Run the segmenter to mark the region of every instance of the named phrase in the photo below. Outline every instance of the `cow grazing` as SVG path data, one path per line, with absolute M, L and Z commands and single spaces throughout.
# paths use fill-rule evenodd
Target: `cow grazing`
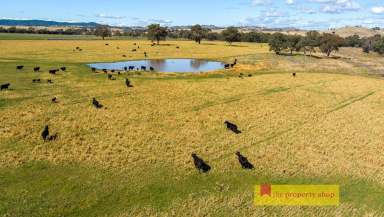
M 127 78 L 125 82 L 127 87 L 133 87 L 133 86 L 128 78 Z
M 138 43 L 133 43 L 134 46 L 138 45 L 136 44 Z
M 122 57 L 128 57 L 126 55 L 122 55 Z
M 176 49 L 179 49 L 181 47 L 177 46 L 176 45 Z
M 96 68 L 93 67 L 91 68 L 92 72 L 96 73 L 94 72 L 96 72 Z
M 225 64 L 224 67 L 225 69 L 229 69 L 230 68 L 230 64 Z
M 118 75 L 121 75 L 121 73 L 122 72 L 118 71 Z
M 49 127 L 47 126 L 46 125 L 42 133 L 41 134 L 42 137 L 44 141 L 48 141 L 47 140 L 49 136 Z
M 111 70 L 112 73 L 116 72 L 114 71 L 116 70 Z
M 92 103 L 93 104 L 95 108 L 99 109 L 103 107 L 103 105 L 101 105 L 94 97 Z
M 242 133 L 240 132 L 242 131 L 238 130 L 238 126 L 235 125 L 235 124 L 228 122 L 230 121 L 226 121 L 224 122 L 228 130 L 230 130 L 235 133 L 238 134 Z
M 32 82 L 35 83 L 40 83 L 41 81 L 41 79 L 33 79 Z
M 147 57 L 147 52 L 144 52 L 144 56 Z
M 247 158 L 242 155 L 241 154 L 240 152 L 236 152 L 236 154 L 238 158 L 239 162 L 241 165 L 243 169 L 253 169 L 254 167 L 248 160 Z
M 107 75 L 109 80 L 112 80 L 112 76 L 113 75 L 109 74 Z
M 57 98 L 58 97 L 55 97 L 51 99 L 52 103 L 58 103 Z
M 48 71 L 50 72 L 48 73 L 52 74 L 56 74 L 56 72 L 60 71 L 57 69 L 52 69 Z
M 150 69 L 150 71 L 155 71 L 154 67 L 151 66 Z
M 50 78 L 49 80 L 48 78 L 47 83 L 53 83 L 53 82 Z
M 66 67 L 62 67 L 60 68 L 62 71 L 66 71 Z
M 39 72 L 40 71 L 40 67 L 34 67 L 33 71 L 34 69 L 34 72 Z
M 105 73 L 107 73 L 107 69 L 105 69 L 101 70 Z
M 136 68 L 133 66 L 129 66 L 129 71 L 134 70 Z
M 5 83 L 7 84 L 2 84 L 0 87 L 1 92 L 2 90 L 6 90 L 10 88 L 8 87 L 12 84 L 9 83 Z
M 104 45 L 109 46 L 109 44 L 107 43 Z
M 292 73 L 292 76 L 295 77 L 296 77 L 296 73 Z
M 136 52 L 137 50 L 136 49 L 132 49 L 132 52 Z
M 22 65 L 20 65 L 15 68 L 19 70 L 20 70 L 24 68 L 24 66 Z
M 141 66 L 141 70 L 144 71 L 146 71 L 147 67 L 146 69 L 146 66 Z
M 200 158 L 195 154 L 194 153 L 191 155 L 194 161 L 194 164 L 196 168 L 199 172 L 199 173 L 203 172 L 204 173 L 209 172 L 211 168 L 207 163 L 203 161 L 204 160 Z
M 125 70 L 123 71 L 128 71 L 128 67 L 125 66 L 123 69 Z

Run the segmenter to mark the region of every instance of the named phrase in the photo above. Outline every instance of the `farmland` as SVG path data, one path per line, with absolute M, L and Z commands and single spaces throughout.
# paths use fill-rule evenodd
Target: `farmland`
M 152 47 L 150 41 L 132 40 L 0 40 L 0 83 L 11 83 L 10 90 L 0 92 L 0 216 L 265 216 L 323 216 L 380 216 L 384 211 L 384 167 L 383 143 L 384 120 L 383 81 L 381 73 L 384 62 L 375 54 L 358 54 L 359 50 L 350 48 L 342 49 L 330 59 L 317 53 L 312 57 L 300 55 L 286 56 L 272 54 L 266 44 L 236 43 L 231 46 L 223 42 L 204 42 L 200 45 L 189 41 L 166 41 Z M 341 205 L 337 207 L 257 207 L 253 205 L 253 187 L 261 183 L 288 184 L 339 184 L 341 188 Z M 238 58 L 238 64 L 232 69 L 198 74 L 154 73 L 137 71 L 113 75 L 118 79 L 111 81 L 102 73 L 92 73 L 86 63 L 144 59 L 143 52 L 147 52 L 150 59 L 175 58 L 197 58 L 232 62 Z M 194 151 L 213 167 L 209 174 L 198 174 L 190 156 Z M 235 155 L 240 150 L 256 167 L 251 171 L 241 170 Z M 44 142 L 40 137 L 45 125 L 58 134 L 58 141 Z M 234 121 L 244 133 L 238 135 L 230 133 L 222 123 L 226 120 Z M 106 107 L 99 110 L 92 107 L 91 101 L 94 96 Z M 47 70 L 63 66 L 69 69 L 51 76 Z M 43 80 L 52 79 L 53 83 L 31 83 L 36 78 Z M 131 80 L 134 87 L 128 90 L 124 83 L 126 77 Z M 51 97 L 57 97 L 60 103 L 52 104 Z M 41 72 L 32 72 L 35 66 L 41 66 Z M 24 70 L 16 70 L 16 65 L 25 65 Z M 132 52 L 135 43 L 140 46 L 137 52 Z M 82 51 L 75 51 L 78 46 Z

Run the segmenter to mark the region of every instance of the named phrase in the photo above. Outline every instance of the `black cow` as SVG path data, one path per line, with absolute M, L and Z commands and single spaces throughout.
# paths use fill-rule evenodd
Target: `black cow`
M 47 126 L 46 125 L 42 133 L 41 134 L 42 137 L 44 141 L 48 141 L 47 140 L 49 136 L 49 127 Z
M 51 99 L 52 103 L 57 103 L 57 97 L 55 97 Z
M 136 49 L 132 49 L 132 52 L 136 52 L 137 50 Z
M 60 71 L 57 69 L 52 69 L 48 71 L 50 72 L 48 73 L 52 74 L 56 74 L 56 72 Z
M 126 55 L 122 55 L 122 57 L 128 57 Z
M 105 69 L 101 70 L 105 73 L 107 73 L 107 69 Z
M 147 52 L 144 52 L 144 56 L 147 57 Z
M 141 66 L 141 70 L 144 71 L 146 71 L 147 67 L 146 69 L 146 66 Z
M 103 105 L 101 105 L 94 97 L 92 103 L 93 104 L 95 108 L 99 109 L 103 107 Z
M 253 169 L 254 167 L 248 160 L 247 158 L 242 155 L 241 154 L 240 152 L 236 152 L 236 154 L 238 158 L 239 162 L 241 165 L 243 169 Z
M 127 71 L 128 69 L 129 68 L 125 66 L 123 69 L 125 70 L 123 71 Z
M 197 154 L 192 153 L 192 155 L 191 155 L 194 161 L 194 164 L 196 168 L 199 172 L 199 173 L 201 172 L 205 173 L 209 171 L 212 168 L 209 165 L 196 155 Z
M 181 47 L 177 46 L 176 45 L 176 49 L 179 49 Z
M 62 71 L 66 71 L 66 67 L 62 67 L 60 68 Z
M 150 69 L 150 71 L 154 71 L 155 70 L 154 67 L 151 66 Z
M 225 64 L 224 67 L 225 69 L 229 69 L 230 68 L 230 64 Z
M 109 80 L 112 80 L 112 76 L 113 75 L 109 74 L 107 75 Z
M 292 76 L 295 77 L 296 77 L 296 73 L 292 73 Z
M 32 82 L 35 83 L 40 83 L 41 81 L 41 79 L 33 79 Z
M 235 124 L 228 122 L 230 121 L 226 121 L 224 122 L 226 125 L 227 129 L 232 131 L 233 132 L 237 134 L 240 134 L 241 132 Z
M 125 82 L 127 87 L 133 87 L 133 86 L 128 78 L 127 78 Z
M 111 70 L 112 73 L 116 72 L 114 71 L 116 70 Z
M 8 87 L 12 84 L 9 83 L 5 83 L 7 84 L 2 84 L 0 87 L 1 92 L 2 90 L 6 90 L 10 88 Z
M 35 67 L 34 70 L 34 72 L 39 72 L 40 71 L 40 67 Z
M 136 68 L 133 66 L 129 66 L 129 71 L 134 70 Z
M 91 68 L 92 72 L 96 73 L 94 72 L 96 72 L 96 68 L 93 67 Z
M 19 70 L 20 70 L 24 68 L 24 66 L 22 65 L 20 65 L 15 68 Z
M 50 78 L 49 80 L 48 78 L 47 83 L 53 83 L 53 82 Z

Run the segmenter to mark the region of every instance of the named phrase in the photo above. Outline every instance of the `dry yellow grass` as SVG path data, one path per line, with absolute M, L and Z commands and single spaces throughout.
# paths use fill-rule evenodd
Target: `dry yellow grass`
M 13 63 L 0 62 L 0 74 L 15 84 L 13 91 L 1 92 L 0 123 L 0 167 L 17 167 L 30 162 L 41 161 L 59 165 L 73 163 L 109 169 L 134 176 L 150 177 L 151 170 L 140 171 L 132 168 L 171 168 L 173 176 L 163 179 L 178 180 L 197 174 L 190 159 L 191 152 L 196 152 L 210 163 L 213 168 L 212 173 L 224 186 L 229 185 L 224 177 L 232 172 L 240 170 L 234 154 L 239 149 L 255 164 L 256 169 L 243 177 L 256 176 L 280 177 L 284 180 L 294 177 L 308 179 L 320 177 L 341 182 L 336 177 L 347 177 L 384 186 L 384 157 L 381 152 L 383 147 L 384 118 L 380 114 L 384 107 L 383 81 L 379 79 L 345 75 L 313 73 L 299 73 L 295 79 L 290 74 L 291 67 L 278 74 L 263 74 L 269 65 L 275 69 L 292 66 L 292 61 L 279 57 L 269 60 L 266 46 L 245 44 L 230 47 L 220 43 L 198 46 L 190 42 L 163 42 L 172 46 L 164 45 L 155 48 L 149 56 L 155 58 L 170 57 L 223 58 L 239 56 L 241 64 L 233 70 L 239 73 L 244 71 L 251 72 L 255 76 L 243 78 L 231 77 L 216 78 L 164 76 L 158 79 L 145 76 L 134 77 L 127 75 L 119 77 L 117 81 L 109 81 L 102 75 L 91 74 L 88 69 L 78 63 L 120 59 L 122 51 L 133 48 L 132 41 L 109 42 L 111 46 L 107 47 L 100 41 L 75 42 L 67 41 L 52 42 L 48 41 L 0 42 L 3 60 L 23 61 L 53 65 L 63 62 L 71 64 L 68 72 L 56 78 L 54 85 L 30 86 L 31 73 L 15 72 Z M 258 208 L 251 205 L 253 191 L 229 188 L 232 194 L 218 193 L 196 196 L 190 195 L 186 198 L 173 201 L 166 210 L 161 211 L 148 207 L 137 207 L 116 216 L 170 216 L 174 215 L 195 216 L 221 214 L 211 210 L 216 207 L 237 216 L 278 216 L 282 213 L 287 216 L 377 216 L 380 211 L 347 201 L 337 208 L 270 208 Z M 59 132 L 59 141 L 46 143 L 41 140 L 40 132 L 47 123 L 53 132 Z M 238 124 L 243 133 L 235 135 L 226 130 L 223 123 L 226 119 Z M 346 70 L 341 60 L 328 60 L 329 68 L 333 70 Z M 97 110 L 91 106 L 91 98 L 96 96 L 106 109 Z M 130 76 L 135 88 L 127 90 L 122 81 L 125 76 Z M 131 188 L 143 189 L 147 183 L 135 182 L 133 177 Z M 72 48 L 78 45 L 84 49 L 83 53 L 73 53 Z M 51 95 L 59 98 L 60 104 L 50 104 Z M 149 49 L 149 42 L 139 42 L 143 50 Z M 134 59 L 141 58 L 141 53 L 131 53 L 130 58 Z M 174 49 L 175 44 L 181 46 L 180 51 Z M 121 50 L 110 50 L 117 45 Z M 322 59 L 312 64 L 322 64 Z M 41 78 L 50 78 L 46 73 Z M 252 69 L 251 65 L 260 66 Z M 243 186 L 240 180 L 238 186 Z

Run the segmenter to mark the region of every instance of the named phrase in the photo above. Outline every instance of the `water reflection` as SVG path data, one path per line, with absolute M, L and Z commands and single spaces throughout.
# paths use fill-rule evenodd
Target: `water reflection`
M 151 66 L 158 72 L 203 72 L 216 70 L 223 69 L 224 65 L 222 62 L 204 60 L 196 59 L 159 59 L 157 60 L 142 60 L 121 62 L 109 63 L 101 63 L 89 64 L 89 66 L 97 69 L 118 70 L 122 70 L 126 67 L 130 67 L 131 66 L 135 68 L 141 68 L 141 66 L 145 66 L 148 70 Z

